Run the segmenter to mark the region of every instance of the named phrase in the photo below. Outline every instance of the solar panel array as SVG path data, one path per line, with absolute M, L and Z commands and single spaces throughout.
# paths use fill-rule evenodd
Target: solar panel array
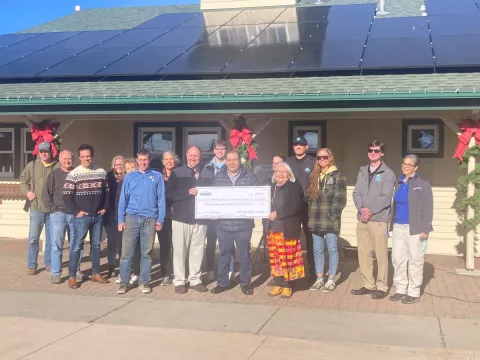
M 38 34 L 9 34 L 0 36 L 0 78 L 7 79 L 38 78 L 105 77 L 150 75 L 205 75 L 212 74 L 293 73 L 320 71 L 362 71 L 416 69 L 433 72 L 443 68 L 480 66 L 480 6 L 477 0 L 426 0 L 428 16 L 397 18 L 375 18 L 376 3 L 365 4 L 225 11 L 162 14 L 132 29 L 124 30 L 44 33 Z

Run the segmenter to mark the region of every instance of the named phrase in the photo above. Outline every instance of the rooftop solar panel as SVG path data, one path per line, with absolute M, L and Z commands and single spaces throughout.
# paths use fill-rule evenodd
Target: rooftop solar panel
M 480 34 L 480 14 L 463 14 L 461 15 L 435 16 L 429 17 L 430 28 L 432 36 L 443 35 L 459 35 Z
M 377 2 L 371 2 L 373 3 L 360 4 L 338 5 L 331 6 L 331 8 L 328 14 L 328 21 L 333 21 L 356 20 L 366 18 L 373 18 L 376 12 Z
M 196 16 L 182 24 L 182 27 L 190 27 L 203 26 L 207 27 L 214 26 L 220 26 L 225 24 L 242 12 L 238 10 L 239 11 L 212 11 L 200 13 L 200 15 Z
M 261 32 L 265 30 L 266 26 L 264 23 L 259 25 L 228 26 L 223 26 L 213 33 L 206 38 L 205 42 L 211 45 L 222 45 L 226 46 L 235 45 L 246 45 L 256 38 Z
M 8 47 L 17 43 L 21 42 L 39 35 L 40 34 L 34 34 L 28 33 L 30 34 L 10 34 L 0 35 L 0 50 L 3 48 Z
M 405 17 L 403 18 L 387 18 L 375 19 L 372 25 L 369 37 L 369 39 L 394 38 L 403 37 L 429 37 L 429 30 L 426 17 Z
M 433 68 L 434 64 L 431 46 L 429 38 L 423 37 L 412 37 L 408 38 L 403 37 L 399 38 L 371 39 L 367 42 L 361 67 L 364 69 L 383 69 L 406 68 Z
M 248 46 L 233 59 L 222 72 L 229 73 L 256 72 L 270 72 L 287 71 L 289 67 L 300 51 L 301 47 L 301 43 L 296 42 L 292 43 L 281 43 L 264 45 L 252 44 Z
M 315 22 L 323 21 L 327 21 L 329 11 L 331 7 L 329 6 L 305 6 L 303 7 L 291 8 L 287 8 L 279 17 L 275 19 L 274 23 L 284 23 Z
M 50 33 L 44 33 L 26 40 L 18 43 L 9 47 L 13 51 L 21 51 L 26 50 L 37 51 L 51 46 L 56 44 L 60 42 L 77 36 L 81 32 L 54 32 Z
M 133 29 L 125 32 L 106 41 L 96 48 L 114 48 L 121 47 L 119 48 L 131 47 L 133 48 L 142 46 L 147 44 L 171 30 L 171 27 L 163 27 L 165 28 L 143 29 Z
M 347 39 L 349 40 L 333 41 L 330 40 L 326 41 L 304 43 L 300 52 L 288 70 L 295 71 L 317 71 L 340 70 L 358 70 L 360 61 L 363 52 L 365 41 L 356 39 Z
M 1 67 L 12 62 L 20 59 L 33 53 L 33 51 L 15 51 L 17 52 L 9 51 L 0 51 L 0 67 Z
M 112 76 L 119 75 L 130 75 L 133 73 L 140 75 L 153 75 L 165 67 L 166 65 L 189 49 L 189 46 L 160 46 L 144 47 L 126 56 L 111 64 L 98 72 L 98 75 Z
M 436 63 L 437 66 L 453 67 L 460 66 L 480 66 L 480 35 L 476 34 L 471 35 L 465 35 L 461 36 L 455 35 L 445 35 L 433 36 L 433 41 Z
M 32 77 L 48 68 L 65 60 L 73 56 L 78 51 L 74 50 L 48 50 L 39 51 L 0 68 L 0 77 L 8 78 L 23 77 Z
M 219 27 L 185 27 L 181 26 L 170 31 L 166 33 L 150 43 L 148 46 L 166 46 L 189 45 L 194 45 L 200 42 L 208 37 L 208 35 L 216 31 Z
M 136 27 L 136 29 L 161 28 L 168 27 L 172 28 L 179 26 L 184 23 L 200 15 L 200 12 L 192 12 L 188 13 L 168 13 L 162 14 L 150 20 L 145 22 Z
M 267 8 L 265 9 L 245 10 L 233 19 L 226 23 L 226 25 L 236 26 L 241 25 L 269 24 L 275 20 L 285 9 L 283 8 Z
M 61 42 L 51 47 L 58 50 L 73 49 L 82 50 L 90 48 L 100 44 L 120 34 L 126 30 L 106 30 L 104 31 L 88 31 L 80 34 L 67 40 Z
M 302 23 L 286 23 L 272 24 L 253 40 L 253 44 L 266 44 L 283 43 L 287 42 L 289 43 L 303 41 L 310 41 L 318 26 L 318 24 L 314 22 L 306 22 Z
M 77 55 L 37 75 L 44 77 L 53 76 L 91 76 L 116 60 L 126 55 L 135 49 L 129 48 L 115 48 L 101 49 L 93 48 Z M 136 69 L 132 69 L 134 72 Z
M 472 0 L 426 0 L 425 3 L 427 12 L 429 16 L 445 15 L 464 14 L 469 14 L 480 13 L 480 9 L 477 7 L 476 3 Z
M 356 21 L 356 20 L 341 22 L 339 21 L 323 22 L 318 23 L 317 30 L 313 34 L 311 38 L 312 41 L 336 40 L 349 39 L 363 39 L 365 43 L 371 24 L 370 20 L 367 21 L 363 20 Z

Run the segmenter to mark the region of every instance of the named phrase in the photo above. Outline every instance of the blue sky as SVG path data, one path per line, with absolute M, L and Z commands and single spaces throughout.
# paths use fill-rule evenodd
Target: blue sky
M 82 9 L 109 7 L 140 6 L 162 5 L 177 4 L 188 4 L 199 3 L 199 0 L 39 0 L 0 0 L 0 34 L 12 33 L 38 25 L 70 14 L 74 13 L 75 5 L 80 5 Z

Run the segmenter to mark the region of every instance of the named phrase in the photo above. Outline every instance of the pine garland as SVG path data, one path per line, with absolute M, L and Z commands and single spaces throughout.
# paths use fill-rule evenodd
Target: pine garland
M 461 197 L 461 199 L 458 204 L 458 207 L 462 214 L 462 220 L 461 225 L 466 231 L 475 230 L 480 223 L 480 164 L 477 163 L 474 170 L 471 173 L 460 176 L 459 178 L 457 187 Z M 467 168 L 468 160 L 471 156 L 478 157 L 480 154 L 480 149 L 477 144 L 465 151 L 462 162 L 460 162 L 461 168 L 465 169 Z M 471 181 L 475 186 L 475 192 L 473 196 L 467 198 L 467 193 L 468 185 Z M 472 207 L 474 211 L 474 217 L 471 219 L 467 219 L 467 212 L 469 207 Z

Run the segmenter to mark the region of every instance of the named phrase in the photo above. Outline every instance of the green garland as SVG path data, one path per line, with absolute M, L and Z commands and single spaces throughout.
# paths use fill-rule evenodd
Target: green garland
M 461 225 L 466 231 L 475 230 L 480 223 L 480 164 L 477 163 L 474 170 L 470 174 L 466 174 L 459 177 L 458 183 L 457 187 L 461 197 L 461 199 L 458 204 L 458 207 L 462 214 L 462 220 Z M 463 155 L 463 161 L 459 163 L 463 169 L 467 169 L 468 160 L 471 156 L 478 157 L 480 154 L 480 148 L 476 145 L 467 149 Z M 471 181 L 475 186 L 475 192 L 473 196 L 467 198 L 467 193 L 468 185 Z M 467 219 L 467 212 L 469 207 L 472 207 L 474 211 L 474 217 L 471 219 Z
M 242 165 L 246 168 L 249 169 L 253 168 L 252 167 L 252 162 L 249 160 L 248 149 L 249 146 L 245 143 L 244 142 L 240 145 L 239 145 L 237 149 L 240 155 Z M 251 144 L 251 145 L 255 151 L 256 152 L 257 152 L 258 144 L 254 143 Z

